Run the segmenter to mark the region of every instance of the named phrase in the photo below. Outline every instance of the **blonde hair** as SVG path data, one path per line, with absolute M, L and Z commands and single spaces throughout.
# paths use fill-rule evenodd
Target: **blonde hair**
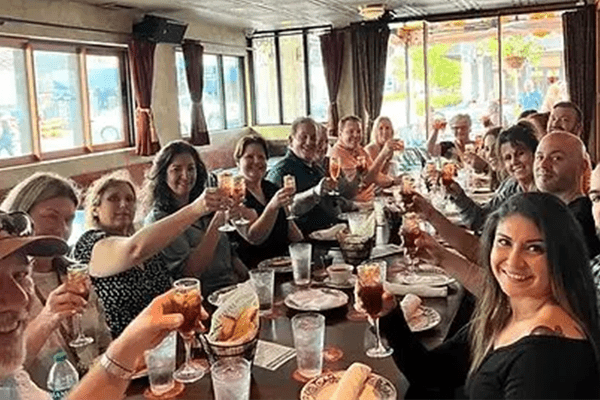
M 69 199 L 74 203 L 76 207 L 79 205 L 79 191 L 76 185 L 72 180 L 63 177 L 54 173 L 44 172 L 38 172 L 21 182 L 12 189 L 0 206 L 1 209 L 8 212 L 15 211 L 21 211 L 29 213 L 34 206 L 46 200 L 65 197 Z
M 121 184 L 125 184 L 129 185 L 133 192 L 137 204 L 137 192 L 136 187 L 132 180 L 131 176 L 127 170 L 119 170 L 114 172 L 104 175 L 93 182 L 86 192 L 84 203 L 85 221 L 86 228 L 101 228 L 97 215 L 95 212 L 95 208 L 99 206 L 101 202 L 102 195 L 110 188 Z M 131 232 L 129 233 L 133 233 L 134 228 L 132 223 Z
M 393 135 L 393 125 L 389 117 L 380 115 L 375 119 L 371 132 L 371 143 L 376 143 L 377 145 L 377 133 L 380 125 L 383 121 L 387 121 L 392 129 L 392 137 Z

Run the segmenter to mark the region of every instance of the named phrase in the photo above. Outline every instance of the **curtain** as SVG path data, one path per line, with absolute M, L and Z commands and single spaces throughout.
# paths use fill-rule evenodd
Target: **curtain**
M 591 134 L 594 120 L 596 103 L 596 16 L 595 5 L 590 5 L 576 11 L 564 13 L 563 17 L 564 50 L 565 54 L 566 74 L 570 100 L 581 108 L 583 115 L 583 132 L 582 139 L 588 148 L 592 150 L 597 141 L 594 134 Z M 597 151 L 593 151 L 592 157 L 598 161 Z
M 156 44 L 142 39 L 134 38 L 129 43 L 129 54 L 133 80 L 136 105 L 135 126 L 136 124 L 136 155 L 153 155 L 158 149 L 158 141 L 155 129 L 151 105 L 154 68 L 154 56 Z
M 385 80 L 385 75 L 387 59 L 388 41 L 390 33 L 388 25 L 383 23 L 369 23 L 355 26 L 353 30 L 353 51 L 355 52 L 356 66 L 354 76 L 358 97 L 355 93 L 358 108 L 357 112 L 362 116 L 364 128 L 367 133 L 364 138 L 368 141 L 372 125 L 374 120 L 379 114 L 381 110 Z
M 185 40 L 182 46 L 186 69 L 186 74 L 188 87 L 192 102 L 191 111 L 191 143 L 195 145 L 208 145 L 210 141 L 209 138 L 207 125 L 203 110 L 202 102 L 203 86 L 203 47 L 198 41 Z
M 330 103 L 328 109 L 328 131 L 331 136 L 337 136 L 339 113 L 337 103 L 337 97 L 341 81 L 344 51 L 344 30 L 332 30 L 331 32 L 321 35 L 320 39 L 323 64 Z

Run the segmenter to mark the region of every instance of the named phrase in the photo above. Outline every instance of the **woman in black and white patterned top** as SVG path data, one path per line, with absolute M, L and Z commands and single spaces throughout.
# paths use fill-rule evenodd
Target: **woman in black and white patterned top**
M 169 289 L 171 285 L 170 275 L 160 254 L 161 250 L 199 218 L 219 208 L 222 201 L 220 194 L 204 193 L 195 201 L 172 215 L 135 232 L 133 223 L 136 207 L 136 190 L 129 177 L 123 173 L 113 173 L 98 180 L 92 184 L 86 197 L 86 225 L 92 228 L 83 234 L 74 247 L 72 256 L 79 261 L 88 263 L 92 281 L 105 309 L 108 324 L 113 337 L 117 337 L 134 318 L 151 302 L 153 298 Z

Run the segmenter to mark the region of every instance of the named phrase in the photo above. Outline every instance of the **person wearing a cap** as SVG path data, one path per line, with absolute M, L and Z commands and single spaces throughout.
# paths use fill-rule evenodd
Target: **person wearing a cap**
M 32 276 L 34 284 L 34 295 L 32 299 L 31 321 L 26 332 L 26 358 L 24 366 L 35 383 L 42 388 L 46 388 L 48 374 L 53 363 L 53 355 L 63 349 L 71 362 L 81 374 L 87 372 L 93 362 L 110 344 L 111 336 L 105 321 L 105 315 L 93 288 L 87 302 L 80 296 L 68 291 L 65 285 L 67 267 L 72 261 L 62 256 L 57 257 L 36 257 L 32 259 Z M 59 237 L 67 241 L 71 234 L 75 211 L 79 203 L 79 193 L 74 182 L 56 174 L 45 172 L 38 172 L 19 183 L 8 193 L 0 208 L 6 212 L 20 211 L 27 213 L 33 221 L 33 235 L 50 235 Z M 75 338 L 71 316 L 78 312 L 82 313 L 81 326 L 85 335 L 94 339 L 93 343 L 82 347 L 72 348 L 67 344 Z
M 33 231 L 31 220 L 25 213 L 18 212 L 9 214 L 0 211 L 0 400 L 50 400 L 50 395 L 36 386 L 22 366 L 25 358 L 25 331 L 29 318 L 33 293 L 33 283 L 31 276 L 30 256 L 39 257 L 48 257 L 65 254 L 69 247 L 60 238 L 48 236 L 30 236 Z M 128 386 L 136 364 L 146 350 L 155 346 L 171 331 L 177 329 L 183 322 L 183 316 L 179 314 L 164 314 L 164 306 L 171 301 L 171 291 L 157 297 L 135 318 L 118 339 L 113 341 L 98 363 L 82 378 L 79 384 L 69 395 L 69 400 L 93 400 L 122 398 Z M 205 319 L 209 316 L 202 308 L 201 319 Z M 199 328 L 204 329 L 199 321 Z

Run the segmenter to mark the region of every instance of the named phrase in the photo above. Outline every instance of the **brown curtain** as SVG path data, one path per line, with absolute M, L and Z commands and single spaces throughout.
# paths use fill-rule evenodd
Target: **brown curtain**
M 154 124 L 153 115 L 151 107 L 154 66 L 154 56 L 156 43 L 151 42 L 137 38 L 133 38 L 129 43 L 129 54 L 132 71 L 136 104 L 136 113 L 135 117 L 136 133 L 136 154 L 145 156 L 155 154 L 159 146 Z
M 187 83 L 192 102 L 191 113 L 191 143 L 195 145 L 208 145 L 210 141 L 209 138 L 206 120 L 204 115 L 202 103 L 203 87 L 203 47 L 199 42 L 187 40 L 182 45 L 185 62 L 186 70 Z
M 353 44 L 353 52 L 355 52 L 356 68 L 354 75 L 358 96 L 355 96 L 357 103 L 357 111 L 363 118 L 364 129 L 366 133 L 365 138 L 368 141 L 372 125 L 374 120 L 379 114 L 381 110 L 385 80 L 385 74 L 387 59 L 388 41 L 390 33 L 388 25 L 383 23 L 372 23 L 368 24 L 355 25 L 352 30 Z
M 564 50 L 566 69 L 566 75 L 570 99 L 581 108 L 583 115 L 583 140 L 590 151 L 595 143 L 595 135 L 591 134 L 594 120 L 596 101 L 596 19 L 596 5 L 590 5 L 576 11 L 563 13 Z M 591 154 L 597 160 L 598 154 Z
M 320 36 L 321 51 L 330 104 L 328 108 L 328 130 L 331 136 L 338 136 L 338 129 L 339 113 L 337 103 L 337 97 L 341 81 L 344 51 L 344 31 L 340 30 L 333 30 L 330 32 Z

